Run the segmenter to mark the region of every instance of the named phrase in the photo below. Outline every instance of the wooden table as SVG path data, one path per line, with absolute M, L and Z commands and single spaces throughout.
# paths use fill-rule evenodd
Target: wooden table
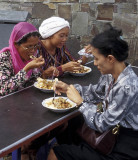
M 77 109 L 73 110 L 69 112 L 61 113 L 55 113 L 43 107 L 41 103 L 44 99 L 51 97 L 53 97 L 53 93 L 45 93 L 39 90 L 32 86 L 21 91 L 11 94 L 0 99 L 0 127 L 1 125 L 0 134 L 0 157 L 2 157 L 7 154 L 21 147 L 22 145 L 31 141 L 64 123 L 65 122 L 78 115 L 79 113 Z M 74 84 L 78 83 L 82 85 L 87 85 L 91 83 L 96 83 L 100 75 L 100 73 L 91 63 L 92 72 L 82 77 L 77 77 L 67 74 L 60 78 L 61 80 L 70 84 Z

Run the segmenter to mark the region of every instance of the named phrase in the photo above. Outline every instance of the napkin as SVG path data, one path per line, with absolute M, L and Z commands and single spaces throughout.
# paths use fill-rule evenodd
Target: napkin
M 93 55 L 91 54 L 89 54 L 85 52 L 85 48 L 81 49 L 78 53 L 79 55 L 83 55 L 87 57 L 88 58 L 89 57 L 93 57 Z

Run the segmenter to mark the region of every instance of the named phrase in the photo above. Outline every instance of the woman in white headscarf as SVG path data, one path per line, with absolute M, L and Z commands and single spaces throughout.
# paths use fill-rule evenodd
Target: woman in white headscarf
M 43 21 L 39 28 L 39 31 L 41 35 L 42 39 L 41 41 L 42 45 L 41 51 L 43 56 L 45 60 L 45 64 L 43 68 L 45 71 L 43 75 L 43 78 L 48 78 L 45 76 L 51 77 L 53 74 L 54 72 L 54 76 L 58 76 L 62 75 L 65 71 L 73 71 L 78 70 L 81 68 L 80 63 L 76 62 L 76 61 L 71 55 L 65 46 L 65 44 L 67 40 L 69 32 L 70 26 L 69 27 L 69 22 L 62 18 L 58 17 L 51 17 Z M 82 63 L 84 63 L 86 62 L 86 58 L 84 57 L 82 57 Z

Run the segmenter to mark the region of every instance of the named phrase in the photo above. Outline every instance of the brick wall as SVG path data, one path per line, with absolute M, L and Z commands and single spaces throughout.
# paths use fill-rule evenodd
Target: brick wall
M 128 42 L 130 46 L 129 58 L 128 61 L 132 64 L 138 57 L 138 0 L 0 0 L 0 10 L 7 10 L 24 11 L 28 11 L 30 15 L 28 21 L 34 24 L 38 28 L 41 22 L 45 19 L 51 16 L 55 15 L 60 16 L 64 18 L 70 22 L 71 27 L 69 39 L 67 44 L 73 54 L 76 54 L 79 49 L 90 42 L 91 38 L 98 33 L 103 30 L 103 27 L 106 22 L 109 22 L 115 26 L 122 29 L 124 34 L 123 36 Z

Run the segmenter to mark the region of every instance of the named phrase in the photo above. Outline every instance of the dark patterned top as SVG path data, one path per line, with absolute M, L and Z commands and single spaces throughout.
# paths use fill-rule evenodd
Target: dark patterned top
M 17 91 L 33 84 L 36 78 L 36 77 L 40 76 L 40 72 L 36 69 L 33 70 L 32 74 L 29 79 L 24 69 L 20 71 L 16 74 L 15 74 L 12 62 L 12 59 L 9 51 L 7 51 L 0 54 L 0 97 L 11 93 Z
M 51 66 L 54 66 L 55 65 L 59 71 L 59 75 L 62 75 L 63 74 L 61 66 L 62 65 L 68 62 L 72 61 L 76 61 L 71 55 L 70 53 L 64 45 L 61 49 L 59 48 L 56 49 L 56 53 L 54 57 L 50 55 L 44 47 L 43 45 L 42 45 L 40 53 L 42 53 L 42 55 L 44 58 L 45 59 L 45 63 L 43 67 L 43 70 L 45 70 Z

